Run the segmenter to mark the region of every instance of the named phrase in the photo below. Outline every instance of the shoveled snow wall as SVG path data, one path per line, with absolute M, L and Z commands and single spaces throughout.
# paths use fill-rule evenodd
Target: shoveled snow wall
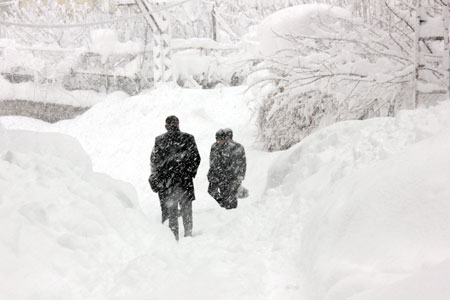
M 298 228 L 292 238 L 299 255 L 293 262 L 304 274 L 305 295 L 309 299 L 343 300 L 348 299 L 369 300 L 394 299 L 398 300 L 439 299 L 450 299 L 450 289 L 448 283 L 450 251 L 450 120 L 450 102 L 447 101 L 434 108 L 403 111 L 395 118 L 379 118 L 371 120 L 342 122 L 318 131 L 284 153 L 270 171 L 266 195 L 267 199 L 284 199 L 282 208 L 288 216 L 283 228 Z
M 102 174 L 93 172 L 90 158 L 74 138 L 59 133 L 39 133 L 30 131 L 6 130 L 0 126 L 0 225 L 2 229 L 0 233 L 0 295 L 5 299 L 28 299 L 32 295 L 33 299 L 57 299 L 63 295 L 67 299 L 99 299 L 98 294 L 104 295 L 106 290 L 114 288 L 108 285 L 126 263 L 141 255 L 152 252 L 151 245 L 158 239 L 158 245 L 174 242 L 171 234 L 149 222 L 140 209 L 135 190 L 131 185 Z

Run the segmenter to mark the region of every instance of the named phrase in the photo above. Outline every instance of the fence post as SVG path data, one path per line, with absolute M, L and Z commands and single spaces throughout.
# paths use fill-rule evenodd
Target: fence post
M 171 45 L 170 24 L 168 15 L 165 11 L 161 11 L 153 15 L 159 27 L 158 31 L 154 32 L 153 39 L 153 54 L 154 62 L 153 66 L 154 78 L 154 82 L 155 86 L 157 86 L 164 82 L 168 82 L 172 81 L 172 74 L 171 51 Z

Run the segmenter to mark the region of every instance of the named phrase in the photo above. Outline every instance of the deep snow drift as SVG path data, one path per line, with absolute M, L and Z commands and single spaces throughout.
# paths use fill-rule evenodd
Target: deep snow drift
M 250 108 L 255 105 L 242 96 L 242 87 L 204 91 L 166 87 L 133 97 L 103 101 L 78 119 L 51 124 L 18 117 L 3 117 L 0 121 L 8 130 L 0 131 L 1 146 L 2 170 L 9 170 L 0 179 L 2 185 L 0 207 L 2 227 L 0 234 L 1 263 L 0 276 L 8 279 L 8 286 L 0 286 L 0 295 L 15 299 L 170 299 L 377 299 L 450 299 L 450 289 L 445 281 L 450 272 L 450 155 L 450 101 L 445 102 L 434 108 L 403 112 L 398 117 L 344 122 L 325 128 L 285 152 L 265 153 L 258 150 L 257 136 Z M 197 199 L 194 205 L 194 236 L 175 243 L 168 228 L 159 224 L 159 209 L 156 195 L 151 193 L 146 180 L 149 172 L 148 159 L 155 136 L 163 132 L 164 117 L 173 113 L 180 117 L 181 128 L 196 137 L 202 159 L 200 170 L 195 182 Z M 244 184 L 250 189 L 251 197 L 241 201 L 237 210 L 224 212 L 206 193 L 206 176 L 209 148 L 217 128 L 232 127 L 237 140 L 245 146 L 249 163 L 248 174 Z M 87 157 L 74 140 L 66 136 L 9 130 L 23 129 L 64 133 L 76 137 L 91 158 L 94 170 L 130 183 L 136 189 L 138 201 L 129 185 L 91 171 Z M 41 289 L 33 288 L 38 275 L 53 281 Z M 42 146 L 34 151 L 21 135 Z
M 299 248 L 298 267 L 306 275 L 303 284 L 308 299 L 360 299 L 450 299 L 450 289 L 446 281 L 437 277 L 449 274 L 450 242 L 450 130 L 450 101 L 426 110 L 404 111 L 396 119 L 384 118 L 362 121 L 349 121 L 336 124 L 314 134 L 286 152 L 277 164 L 273 165 L 269 176 L 268 191 L 269 198 L 283 198 L 289 209 L 297 214 L 297 226 L 302 228 Z
M 156 239 L 159 245 L 174 243 L 160 228 L 152 226 L 139 207 L 135 191 L 131 185 L 92 171 L 91 161 L 76 140 L 71 137 L 55 133 L 41 133 L 17 130 L 6 130 L 0 126 L 0 164 L 1 168 L 0 187 L 0 248 L 1 266 L 0 279 L 2 283 L 0 293 L 2 299 L 31 299 L 81 299 L 87 295 L 95 295 L 96 290 L 107 287 L 114 278 L 117 267 L 140 255 L 151 253 Z

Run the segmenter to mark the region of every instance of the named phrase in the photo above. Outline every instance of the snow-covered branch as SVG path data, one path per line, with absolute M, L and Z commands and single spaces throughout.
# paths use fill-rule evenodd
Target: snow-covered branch
M 314 130 L 337 120 L 354 119 L 389 115 L 399 109 L 410 95 L 405 87 L 409 86 L 413 72 L 412 50 L 410 46 L 412 39 L 407 17 L 396 25 L 390 20 L 382 19 L 375 24 L 356 18 L 344 10 L 324 5 L 306 5 L 297 9 L 293 8 L 279 13 L 278 19 L 286 19 L 286 25 L 266 25 L 270 32 L 262 32 L 263 40 L 271 56 L 259 66 L 274 73 L 279 77 L 266 76 L 273 79 L 272 85 L 266 85 L 257 96 L 261 98 L 261 108 L 259 116 L 260 128 L 267 150 L 283 149 L 300 140 Z M 259 81 L 254 81 L 251 89 L 254 90 Z M 436 70 L 431 70 L 436 76 L 441 76 Z

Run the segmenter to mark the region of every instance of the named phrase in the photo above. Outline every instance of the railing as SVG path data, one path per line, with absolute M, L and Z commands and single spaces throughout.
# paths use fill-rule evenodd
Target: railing
M 77 49 L 52 49 L 40 47 L 17 47 L 15 51 L 32 53 L 34 57 L 43 58 L 47 65 L 43 70 L 35 71 L 31 70 L 25 66 L 19 66 L 0 73 L 4 78 L 13 83 L 28 81 L 43 84 L 59 83 L 69 90 L 91 90 L 111 92 L 121 90 L 133 95 L 153 86 L 152 61 L 153 56 L 151 47 L 145 50 L 111 53 L 106 58 L 99 53 Z M 187 40 L 173 39 L 171 49 L 173 55 L 188 50 L 197 50 L 198 56 L 213 56 L 217 54 L 231 54 L 237 52 L 238 48 L 233 45 L 221 44 L 209 39 L 193 39 Z M 69 54 L 77 59 L 75 67 L 57 71 L 51 66 L 66 59 Z M 132 73 L 125 73 L 126 65 L 136 59 L 139 61 L 139 67 Z M 0 57 L 6 47 L 0 46 Z

